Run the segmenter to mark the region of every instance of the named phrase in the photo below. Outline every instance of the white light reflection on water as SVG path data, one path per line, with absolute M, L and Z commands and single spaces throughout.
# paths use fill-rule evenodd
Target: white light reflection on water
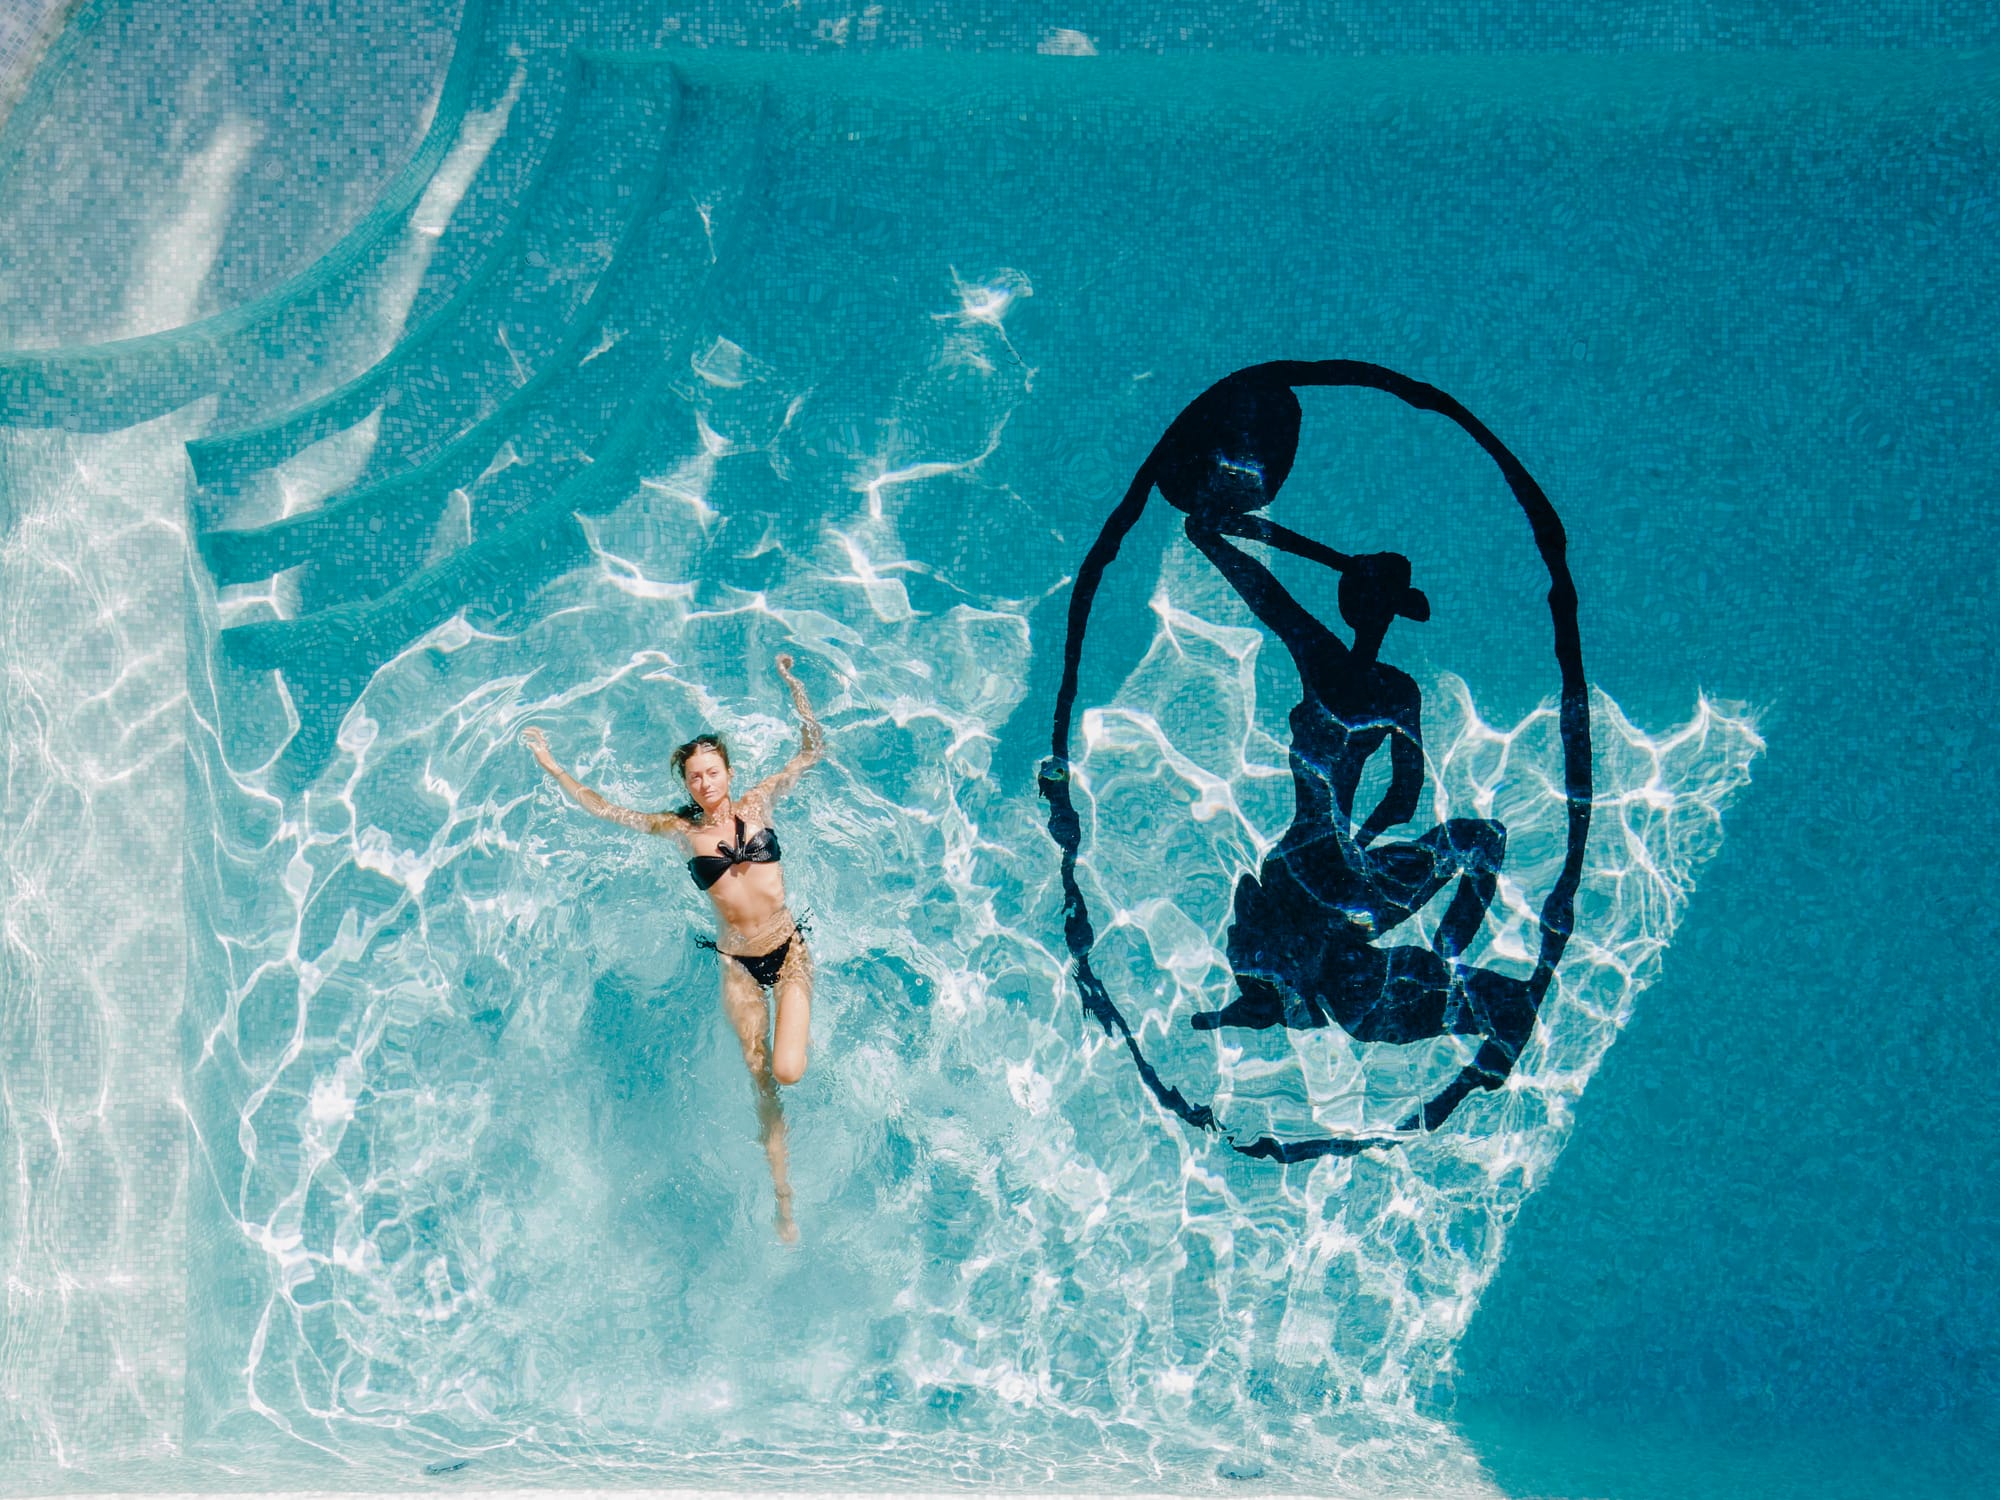
M 540 616 L 506 632 L 446 623 L 373 676 L 316 783 L 283 793 L 268 764 L 295 721 L 282 683 L 207 663 L 197 688 L 188 908 L 198 913 L 185 1079 L 196 1146 L 187 1384 L 199 1431 L 286 1433 L 270 1472 L 308 1474 L 314 1454 L 387 1472 L 416 1454 L 530 1480 L 661 1471 L 698 1480 L 1215 1485 L 1227 1473 L 1325 1493 L 1481 1493 L 1478 1466 L 1446 1426 L 1419 1414 L 1500 1255 L 1506 1226 L 1560 1149 L 1574 1103 L 1661 954 L 1759 745 L 1746 719 L 1705 702 L 1684 730 L 1648 738 L 1597 697 L 1599 809 L 1572 951 L 1511 1087 L 1468 1104 L 1439 1137 L 1356 1159 L 1274 1170 L 1160 1115 L 1070 991 L 1042 804 L 994 767 L 994 748 L 1030 677 L 1029 601 L 961 593 L 903 532 L 909 487 L 850 488 L 851 451 L 796 476 L 855 507 L 756 542 L 768 576 L 757 588 L 700 583 L 720 464 L 784 465 L 776 441 L 801 408 L 775 375 L 733 358 L 703 388 L 752 405 L 693 412 L 687 459 L 592 525 L 594 563 L 547 591 Z M 1152 641 L 1095 715 L 1078 776 L 1088 823 L 1121 836 L 1085 844 L 1121 986 L 1159 993 L 1146 1024 L 1212 1077 L 1230 1119 L 1328 1125 L 1385 1118 L 1456 1058 L 1451 1043 L 1387 1062 L 1333 1036 L 1190 1039 L 1177 1017 L 1215 1003 L 1230 876 L 1252 865 L 1288 817 L 1280 721 L 1257 696 L 1256 635 L 1171 552 L 1156 583 Z M 814 1070 L 788 1097 L 804 1251 L 776 1244 L 746 1080 L 715 1006 L 714 960 L 692 946 L 711 919 L 666 846 L 585 818 L 550 789 L 516 742 L 532 721 L 587 782 L 639 807 L 676 802 L 665 753 L 698 725 L 726 729 L 749 776 L 779 763 L 794 733 L 768 660 L 793 649 L 831 729 L 833 755 L 781 813 L 793 900 L 818 916 Z M 1510 826 L 1509 879 L 1485 936 L 1491 962 L 1522 962 L 1560 808 L 1548 712 L 1489 727 L 1462 684 L 1429 681 L 1433 816 L 1467 805 Z M 899 450 L 883 472 L 939 464 L 921 483 L 996 487 L 961 460 Z M 978 425 L 997 432 L 1025 390 L 1025 366 L 992 361 L 997 388 Z
M 0 431 L 0 730 L 5 736 L 4 788 L 0 789 L 0 964 L 0 1253 L 9 1336 L 0 1350 L 0 1460 L 28 1454 L 77 1461 L 175 1453 L 181 1432 L 185 1269 L 183 1108 L 174 1034 L 182 1000 L 186 641 L 183 626 L 187 540 L 181 513 L 180 444 L 207 416 L 200 407 L 102 438 L 47 432 Z
M 1042 804 L 994 779 L 995 737 L 1025 690 L 1031 643 L 1023 604 L 880 607 L 905 558 L 890 522 L 860 516 L 784 541 L 782 577 L 755 591 L 686 585 L 703 540 L 671 486 L 648 487 L 595 528 L 601 562 L 553 590 L 548 613 L 516 634 L 447 624 L 378 673 L 342 730 L 340 755 L 313 789 L 286 799 L 253 771 L 212 782 L 228 910 L 199 1071 L 242 1105 L 233 1151 L 212 1131 L 205 1168 L 236 1232 L 262 1249 L 254 1307 L 215 1306 L 203 1368 L 310 1441 L 353 1452 L 371 1427 L 526 1473 L 673 1463 L 679 1473 L 920 1478 L 943 1471 L 994 1483 L 1203 1482 L 1247 1452 L 1274 1485 L 1469 1492 L 1479 1484 L 1467 1452 L 1415 1405 L 1440 1380 L 1516 1209 L 1556 1156 L 1576 1098 L 1651 973 L 1759 744 L 1744 718 L 1706 702 L 1686 729 L 1650 739 L 1597 697 L 1600 802 L 1577 940 L 1513 1083 L 1407 1149 L 1283 1170 L 1246 1162 L 1153 1109 L 1120 1053 L 1081 1021 L 1067 978 Z M 1169 562 L 1155 642 L 1103 712 L 1078 778 L 1120 840 L 1085 844 L 1090 871 L 1131 936 L 1120 983 L 1164 986 L 1157 1035 L 1182 1009 L 1215 1004 L 1227 883 L 1282 827 L 1281 742 L 1259 716 L 1244 640 Z M 778 764 L 794 736 L 768 659 L 797 651 L 834 749 L 781 814 L 793 900 L 813 912 L 819 976 L 812 1073 L 788 1095 L 804 1252 L 775 1244 L 746 1080 L 716 1009 L 714 961 L 691 942 L 711 921 L 668 846 L 586 819 L 548 787 L 515 740 L 533 722 L 581 778 L 629 806 L 672 805 L 666 751 L 700 725 L 725 729 L 748 777 Z M 1503 731 L 1483 723 L 1461 684 L 1431 684 L 1435 805 L 1492 809 L 1517 837 L 1487 946 L 1517 961 L 1557 842 L 1559 756 L 1546 709 Z M 1425 1058 L 1385 1067 L 1337 1034 L 1200 1045 L 1233 1118 L 1374 1119 L 1425 1083 Z

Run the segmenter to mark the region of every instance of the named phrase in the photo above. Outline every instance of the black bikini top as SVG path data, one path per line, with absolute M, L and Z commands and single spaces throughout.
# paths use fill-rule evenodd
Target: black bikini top
M 781 861 L 781 851 L 774 829 L 766 827 L 745 840 L 743 819 L 739 816 L 735 818 L 736 846 L 732 848 L 727 842 L 719 843 L 715 853 L 690 857 L 688 864 L 691 877 L 699 889 L 707 890 L 723 877 L 732 865 L 740 863 L 776 863 Z

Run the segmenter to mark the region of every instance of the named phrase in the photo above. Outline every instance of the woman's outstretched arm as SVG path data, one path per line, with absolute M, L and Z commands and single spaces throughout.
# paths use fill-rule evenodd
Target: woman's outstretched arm
M 539 728 L 529 727 L 521 733 L 522 742 L 541 765 L 584 810 L 599 818 L 642 832 L 666 835 L 684 833 L 689 826 L 686 820 L 671 812 L 650 813 L 629 809 L 611 802 L 596 791 L 580 783 L 556 762 L 549 751 L 545 737 Z
M 751 795 L 767 802 L 792 788 L 805 771 L 824 756 L 825 735 L 803 686 L 792 670 L 794 663 L 791 655 L 781 653 L 776 659 L 777 670 L 790 689 L 794 706 L 801 723 L 801 739 L 799 749 L 779 771 L 756 786 Z

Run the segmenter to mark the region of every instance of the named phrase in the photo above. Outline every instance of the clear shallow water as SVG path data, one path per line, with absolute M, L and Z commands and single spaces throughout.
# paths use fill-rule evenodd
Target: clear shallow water
M 1794 121 L 1894 139 L 1913 116 L 1979 121 L 1973 68 L 1832 61 L 1769 92 L 1767 65 L 1177 63 L 731 59 L 679 53 L 582 78 L 605 155 L 561 165 L 555 64 L 490 45 L 460 178 L 383 244 L 324 346 L 363 371 L 400 315 L 410 337 L 318 427 L 276 427 L 232 366 L 177 377 L 214 394 L 108 435 L 10 438 L 9 870 L 15 870 L 10 1129 L 48 1145 L 14 1186 L 16 1446 L 30 1488 L 145 1459 L 232 1485 L 451 1472 L 552 1482 L 992 1483 L 1474 1493 L 1494 1478 L 1439 1412 L 1457 1347 L 1523 1200 L 1546 1179 L 1594 1070 L 1662 961 L 1762 743 L 1721 652 L 1698 673 L 1658 622 L 1592 703 L 1599 797 L 1577 938 L 1514 1083 L 1424 1142 L 1308 1167 L 1250 1162 L 1154 1109 L 1122 1054 L 1081 1018 L 1062 949 L 1054 854 L 1034 788 L 1069 576 L 1136 461 L 1191 394 L 1236 365 L 1286 352 L 1375 356 L 1452 389 L 1526 455 L 1572 526 L 1590 662 L 1665 572 L 1679 602 L 1751 588 L 1721 552 L 1656 567 L 1681 536 L 1635 500 L 1651 464 L 1686 461 L 1686 417 L 1632 430 L 1709 357 L 1647 305 L 1674 274 L 1731 264 L 1801 207 L 1753 200 L 1754 164 L 1692 175 L 1684 155 L 1718 112 L 1786 142 Z M 1227 888 L 1285 825 L 1287 668 L 1156 508 L 1108 582 L 1085 688 L 1086 875 L 1119 985 L 1232 1130 L 1391 1124 L 1463 1059 L 1449 1041 L 1388 1058 L 1327 1032 L 1198 1039 L 1180 1019 L 1219 1000 Z M 1283 519 L 1348 546 L 1407 550 L 1439 613 L 1395 639 L 1425 689 L 1433 814 L 1498 808 L 1515 836 L 1488 954 L 1515 964 L 1559 846 L 1534 574 L 1503 490 L 1450 435 L 1356 394 L 1315 396 Z M 513 740 L 534 721 L 578 772 L 620 801 L 670 803 L 665 750 L 699 724 L 726 729 L 749 770 L 774 767 L 791 737 L 768 659 L 797 651 L 834 745 L 784 816 L 793 898 L 818 914 L 814 1072 L 789 1097 L 805 1250 L 779 1249 L 740 1064 L 714 1010 L 704 911 L 664 851 L 562 806 Z M 480 224 L 482 174 L 511 161 L 533 211 Z M 539 312 L 548 338 L 506 338 L 489 389 L 461 351 Z M 646 186 L 625 215 L 588 192 L 614 149 Z M 1422 142 L 1441 198 L 1412 193 L 1396 144 Z M 211 535 L 291 516 L 331 519 L 242 542 Z M 1609 172 L 1665 130 L 1652 175 Z M 1891 318 L 1901 295 L 1866 283 L 1861 316 Z M 1785 441 L 1731 425 L 1748 462 Z M 108 922 L 133 940 L 79 964 Z M 1856 407 L 1855 443 L 1895 426 Z M 1495 231 L 1524 250 L 1493 270 Z

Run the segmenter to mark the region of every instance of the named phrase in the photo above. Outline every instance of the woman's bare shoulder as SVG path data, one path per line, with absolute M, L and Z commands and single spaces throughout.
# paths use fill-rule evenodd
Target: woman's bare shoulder
M 651 832 L 664 836 L 673 837 L 685 842 L 691 842 L 693 832 L 698 825 L 679 809 L 658 811 L 647 815 Z
M 774 814 L 774 800 L 768 782 L 756 785 L 736 803 L 736 811 L 746 822 L 765 827 L 771 826 Z

